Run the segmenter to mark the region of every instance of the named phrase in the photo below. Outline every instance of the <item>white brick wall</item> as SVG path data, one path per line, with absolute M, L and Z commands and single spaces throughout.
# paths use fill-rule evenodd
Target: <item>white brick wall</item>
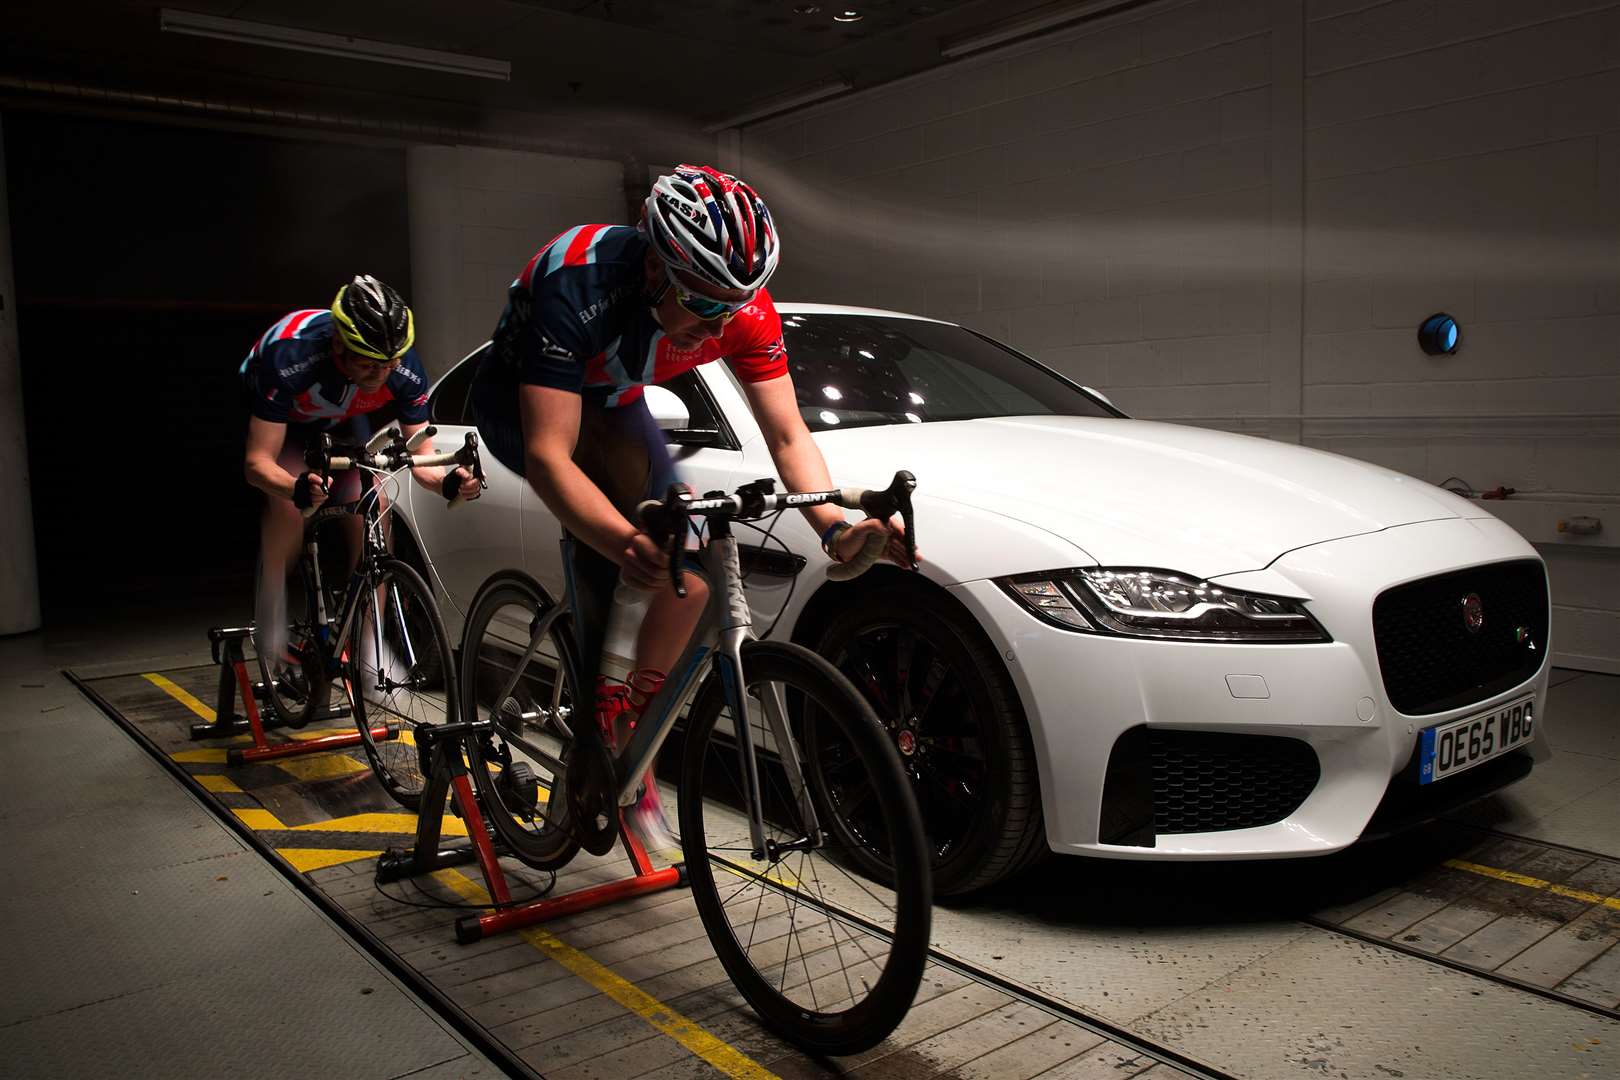
M 1620 3 L 1610 0 L 1169 0 L 1162 4 L 743 130 L 743 172 L 768 194 L 787 240 L 778 296 L 898 307 L 956 319 L 1009 341 L 1143 416 L 1186 419 L 1307 442 L 1440 481 L 1456 474 L 1482 490 L 1503 483 L 1533 497 L 1599 500 L 1620 535 Z M 1599 586 L 1559 604 L 1559 631 L 1620 671 L 1620 594 Z M 1465 347 L 1455 357 L 1427 358 L 1415 347 L 1416 324 L 1439 309 L 1462 321 Z M 1558 581 L 1573 594 L 1567 551 L 1547 548 Z M 1615 546 L 1585 560 L 1620 557 Z
M 611 162 L 487 148 L 422 146 L 407 150 L 407 175 L 411 236 L 412 284 L 411 295 L 424 361 L 430 373 L 436 376 L 488 338 L 504 305 L 506 289 L 528 259 L 563 229 L 579 223 L 616 223 L 625 220 L 621 165 Z

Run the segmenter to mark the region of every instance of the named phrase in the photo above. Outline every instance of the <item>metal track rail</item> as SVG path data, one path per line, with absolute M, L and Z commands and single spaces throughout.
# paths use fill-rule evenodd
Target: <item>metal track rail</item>
M 1167 1045 L 1148 1039 L 1106 1019 L 1087 1012 L 1073 1005 L 1022 985 L 990 970 L 930 947 L 928 961 L 1006 994 L 1010 997 L 1114 1042 L 1132 1052 L 1177 1069 L 1199 1080 L 1242 1080 L 1236 1074 L 1228 1073 L 1182 1053 Z M 892 935 L 882 927 L 855 913 L 819 897 L 792 891 L 796 903 L 816 909 L 883 939 L 892 940 Z M 720 864 L 733 873 L 784 893 L 789 892 L 780 881 L 727 860 L 711 856 L 711 860 Z
M 1428 961 L 1442 967 L 1461 972 L 1609 1019 L 1620 1020 L 1620 1009 L 1606 1007 L 1519 979 L 1460 963 L 1443 956 L 1415 948 L 1398 941 L 1363 933 L 1315 916 L 1305 916 L 1298 920 L 1310 926 L 1403 954 Z M 1550 848 L 1593 859 L 1616 860 L 1615 856 L 1569 845 L 1514 834 L 1464 821 L 1445 819 L 1444 825 L 1495 838 Z
M 529 1080 L 543 1080 L 542 1076 L 458 1009 L 441 991 L 402 961 L 373 933 L 287 862 L 257 834 L 203 789 L 193 776 L 166 755 L 145 733 L 127 719 L 91 686 L 69 669 L 61 673 L 95 706 L 184 786 L 196 800 L 284 877 L 299 893 L 364 949 L 373 960 L 393 976 L 450 1027 L 509 1076 Z
M 1443 967 L 1566 1005 L 1596 1015 L 1620 1021 L 1620 1011 L 1583 1000 L 1509 976 L 1466 965 L 1437 954 L 1430 953 L 1402 943 L 1353 930 L 1316 917 L 1306 917 L 1299 920 L 1313 927 L 1396 952 L 1424 960 Z

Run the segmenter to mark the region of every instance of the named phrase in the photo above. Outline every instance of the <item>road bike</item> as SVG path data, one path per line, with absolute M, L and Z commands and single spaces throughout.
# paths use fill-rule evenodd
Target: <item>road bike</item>
M 732 525 L 826 502 L 884 518 L 903 515 L 910 559 L 915 563 L 911 474 L 901 472 L 888 489 L 777 493 L 769 479 L 697 498 L 679 485 L 639 510 L 649 535 L 667 538 L 673 589 L 683 592 L 682 569 L 701 574 L 711 587 L 704 614 L 679 661 L 615 753 L 599 727 L 580 665 L 573 575 L 560 602 L 521 572 L 499 573 L 481 588 L 471 607 L 462 643 L 461 710 L 466 721 L 488 721 L 487 735 L 471 744 L 470 769 L 493 829 L 512 856 L 537 869 L 557 869 L 583 849 L 602 855 L 620 834 L 620 810 L 637 801 L 655 755 L 669 742 L 679 800 L 678 824 L 685 869 L 704 927 L 727 974 L 770 1029 L 814 1052 L 845 1055 L 869 1048 L 894 1031 L 916 995 L 926 961 L 931 921 L 930 865 L 919 810 L 894 743 L 862 695 L 827 661 L 800 645 L 755 637 Z M 880 531 L 854 561 L 830 569 L 839 577 L 854 577 L 878 558 L 887 540 Z M 685 551 L 693 522 L 702 523 L 696 551 Z M 574 539 L 563 538 L 565 568 Z
M 362 735 L 362 744 L 374 774 L 391 796 L 408 809 L 417 809 L 426 783 L 413 734 L 422 725 L 454 722 L 459 704 L 454 656 L 433 592 L 416 571 L 388 550 L 384 501 L 387 477 L 409 468 L 462 465 L 483 482 L 476 434 L 468 433 L 463 446 L 447 453 L 419 454 L 412 452 L 436 430 L 425 426 L 408 443 L 398 428 L 389 426 L 363 445 L 339 446 L 325 433 L 306 448 L 306 467 L 324 477 L 349 469 L 362 469 L 362 494 L 352 502 L 326 504 L 305 512 L 305 531 L 285 655 L 258 657 L 269 706 L 285 726 L 301 727 L 328 714 L 335 682 Z M 363 519 L 362 549 L 340 595 L 326 582 L 319 543 L 319 526 L 350 515 Z M 375 734 L 386 728 L 388 739 Z

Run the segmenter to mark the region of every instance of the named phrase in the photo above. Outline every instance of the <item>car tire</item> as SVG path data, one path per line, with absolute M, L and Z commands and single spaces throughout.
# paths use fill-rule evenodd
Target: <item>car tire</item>
M 928 833 L 936 896 L 960 895 L 983 889 L 1031 865 L 1047 852 L 1034 748 L 1019 696 L 997 651 L 971 616 L 949 597 L 912 585 L 890 585 L 860 595 L 824 628 L 817 649 L 861 689 L 897 744 L 922 809 Z M 898 672 L 907 670 L 912 718 L 905 716 Z M 979 769 L 968 758 L 969 740 L 975 740 Z M 921 700 L 930 679 L 937 680 L 924 708 Z M 929 714 L 934 704 L 946 705 L 947 713 Z M 918 656 L 929 666 L 919 677 Z M 967 793 L 977 795 L 968 806 L 962 800 Z

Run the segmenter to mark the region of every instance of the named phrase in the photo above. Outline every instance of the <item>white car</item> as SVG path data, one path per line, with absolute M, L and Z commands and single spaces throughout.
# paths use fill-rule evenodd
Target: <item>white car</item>
M 885 565 L 850 583 L 830 583 L 816 535 L 792 514 L 745 559 L 757 628 L 814 646 L 861 685 L 892 732 L 913 778 L 935 853 L 936 889 L 944 895 L 986 886 L 1048 851 L 1126 858 L 1215 859 L 1316 855 L 1447 810 L 1525 776 L 1547 745 L 1539 736 L 1549 674 L 1549 593 L 1544 565 L 1526 541 L 1475 503 L 1384 468 L 1290 444 L 1126 417 L 1103 398 L 1002 345 L 954 324 L 866 308 L 782 305 L 797 399 L 839 485 L 885 486 L 899 468 L 915 472 L 920 574 Z M 452 641 L 479 585 L 502 568 L 522 568 L 554 596 L 562 595 L 558 525 L 524 481 L 486 457 L 490 487 L 479 505 L 454 511 L 408 484 L 406 556 L 432 553 Z M 719 362 L 648 394 L 686 478 L 700 493 L 775 474 L 737 381 Z M 442 440 L 460 441 L 476 352 L 437 384 L 431 406 Z

